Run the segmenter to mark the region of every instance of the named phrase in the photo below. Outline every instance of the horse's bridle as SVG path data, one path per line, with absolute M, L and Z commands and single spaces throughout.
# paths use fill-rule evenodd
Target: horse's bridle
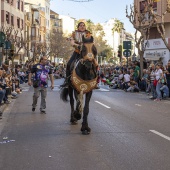
M 98 64 L 92 51 L 92 46 L 93 48 L 94 43 L 84 43 L 83 45 L 86 47 L 87 51 L 86 55 L 82 57 L 84 58 L 80 59 L 81 64 L 85 65 L 86 61 L 94 62 L 93 63 L 96 68 L 98 65 Z M 81 52 L 80 52 L 82 56 L 82 47 L 81 49 Z

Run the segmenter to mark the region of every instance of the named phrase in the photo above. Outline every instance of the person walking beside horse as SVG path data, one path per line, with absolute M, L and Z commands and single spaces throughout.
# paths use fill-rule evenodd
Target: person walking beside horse
M 33 98 L 32 111 L 35 111 L 37 103 L 40 94 L 41 92 L 41 101 L 40 112 L 42 113 L 46 113 L 45 108 L 46 110 L 46 98 L 47 94 L 48 80 L 48 75 L 49 75 L 51 83 L 51 89 L 55 88 L 54 87 L 54 82 L 52 72 L 52 68 L 48 65 L 47 64 L 47 57 L 45 56 L 41 57 L 41 58 L 39 63 L 34 65 L 33 66 L 30 73 L 29 74 L 28 85 L 32 86 L 30 85 L 32 85 L 31 77 L 32 79 L 32 74 L 35 74 L 33 82 L 34 92 Z

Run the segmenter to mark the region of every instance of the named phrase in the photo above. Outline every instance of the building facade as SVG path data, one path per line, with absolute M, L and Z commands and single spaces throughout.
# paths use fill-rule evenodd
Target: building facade
M 45 21 L 46 31 L 46 35 L 45 33 L 46 37 L 46 41 L 48 40 L 50 29 L 50 0 L 35 0 L 37 1 L 33 0 L 25 0 L 25 3 L 38 6 L 39 8 L 42 12 L 41 14 L 42 14 L 44 18 L 45 15 Z
M 62 29 L 63 31 L 62 26 L 62 19 L 59 19 L 59 14 L 51 10 L 50 11 L 50 17 L 51 29 L 54 29 L 58 32 L 62 33 Z
M 163 62 L 164 65 L 166 65 L 168 60 L 170 59 L 170 53 L 163 41 L 160 34 L 157 30 L 156 25 L 150 29 L 150 33 L 149 38 L 144 44 L 144 51 L 145 49 L 144 55 L 143 57 L 148 60 L 155 61 L 155 62 L 159 61 Z M 153 4 L 153 8 L 154 12 L 160 15 L 166 11 L 167 5 L 167 1 L 165 0 L 161 0 L 157 2 L 154 2 Z M 165 16 L 164 20 L 165 32 L 165 37 L 168 44 L 170 45 L 170 15 L 168 12 Z M 134 4 L 136 5 L 137 9 L 140 13 L 143 13 L 144 9 L 144 4 L 147 3 L 143 0 L 134 0 Z M 145 14 L 146 18 L 146 24 L 148 24 L 147 20 L 148 21 L 152 19 L 147 13 Z M 158 17 L 157 22 L 158 24 L 162 22 L 163 21 L 159 18 Z
M 66 37 L 69 36 L 71 33 L 72 35 L 72 33 L 75 29 L 75 18 L 73 18 L 69 16 L 59 15 L 59 19 L 61 19 L 62 27 L 62 31 L 65 37 L 66 35 Z
M 1 0 L 1 15 L 0 13 L 1 17 L 1 27 L 8 28 L 12 28 L 11 36 L 15 35 L 14 34 L 14 30 L 19 32 L 18 33 L 17 36 L 18 40 L 22 37 L 24 40 L 24 31 L 25 27 L 24 22 L 24 0 Z M 14 62 L 19 63 L 19 62 L 21 63 L 24 59 L 24 51 L 22 48 L 17 54 L 17 56 L 15 56 Z M 6 58 L 4 55 L 3 60 L 4 62 L 7 58 L 7 54 L 6 53 Z M 15 47 L 15 51 L 18 51 L 18 48 L 21 48 L 17 46 Z M 14 38 L 7 40 L 10 41 L 11 43 L 15 43 L 11 41 Z M 7 53 L 7 51 L 5 52 Z

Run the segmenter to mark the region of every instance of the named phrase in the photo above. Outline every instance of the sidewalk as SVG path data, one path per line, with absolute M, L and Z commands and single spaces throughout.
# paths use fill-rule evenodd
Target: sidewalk
M 7 104 L 4 104 L 0 106 L 0 119 L 2 119 L 2 115 L 4 111 L 7 106 Z

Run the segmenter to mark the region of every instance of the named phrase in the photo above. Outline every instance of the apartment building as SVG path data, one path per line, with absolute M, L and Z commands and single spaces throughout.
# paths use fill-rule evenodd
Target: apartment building
M 161 36 L 157 30 L 156 26 L 154 26 L 150 29 L 150 33 L 149 40 L 145 41 L 145 47 L 144 58 L 150 60 L 157 62 L 158 61 L 162 61 L 164 65 L 167 64 L 167 63 L 170 58 L 170 53 L 166 46 L 165 45 L 161 37 Z M 153 8 L 154 12 L 160 15 L 166 11 L 167 5 L 167 1 L 165 0 L 161 0 L 157 2 L 154 2 L 153 4 Z M 165 16 L 165 36 L 168 43 L 170 43 L 170 15 L 168 12 Z M 146 4 L 146 1 L 142 0 L 134 0 L 134 4 L 136 5 L 137 9 L 140 13 L 143 13 L 144 11 L 144 4 Z M 146 20 L 146 24 L 148 24 L 147 20 L 148 21 L 152 19 L 148 14 L 148 13 L 145 14 Z M 160 23 L 162 22 L 160 18 L 159 17 L 157 22 Z
M 33 56 L 36 57 L 35 55 L 37 48 L 36 50 L 36 45 L 42 43 L 46 43 L 47 38 L 46 37 L 46 23 L 45 12 L 45 8 L 41 7 L 38 5 L 31 4 L 29 3 L 25 3 L 24 7 L 26 15 L 26 20 L 25 26 L 26 24 L 26 29 L 27 45 L 27 49 L 30 49 L 27 53 L 28 58 L 33 58 Z M 37 57 L 39 57 L 38 55 Z M 35 59 L 36 61 L 36 58 Z
M 0 21 L 1 26 L 9 28 L 9 27 L 13 27 L 14 29 L 19 31 L 18 35 L 17 35 L 19 39 L 21 37 L 21 33 L 20 30 L 22 30 L 23 37 L 24 39 L 24 27 L 25 29 L 24 20 L 24 0 L 1 0 L 0 4 L 1 14 L 0 12 L 1 18 L 0 16 L 1 21 L 1 23 Z M 23 61 L 24 59 L 24 51 L 25 50 L 21 49 L 18 54 L 15 58 L 14 62 L 18 63 Z M 15 49 L 17 52 L 18 48 L 18 47 L 16 47 Z M 5 57 L 3 57 L 3 62 L 5 59 Z M 12 34 L 13 36 L 13 31 Z
M 1 0 L 1 25 L 6 26 L 13 26 L 15 28 L 23 29 L 24 27 L 24 0 Z
M 69 36 L 71 33 L 72 35 L 72 33 L 75 29 L 75 18 L 69 17 L 71 16 L 59 15 L 59 19 L 61 19 L 62 27 L 62 31 L 64 35 L 65 36 Z
M 59 14 L 51 10 L 50 11 L 50 17 L 51 29 L 55 29 L 57 32 L 62 32 L 62 21 L 63 20 L 59 19 Z
M 33 0 L 25 0 L 25 3 L 28 4 L 39 6 L 39 7 L 43 13 L 41 13 L 44 17 L 45 15 L 45 19 L 46 33 L 46 39 L 47 41 L 49 34 L 48 36 L 50 29 L 50 0 L 35 0 L 37 1 Z

